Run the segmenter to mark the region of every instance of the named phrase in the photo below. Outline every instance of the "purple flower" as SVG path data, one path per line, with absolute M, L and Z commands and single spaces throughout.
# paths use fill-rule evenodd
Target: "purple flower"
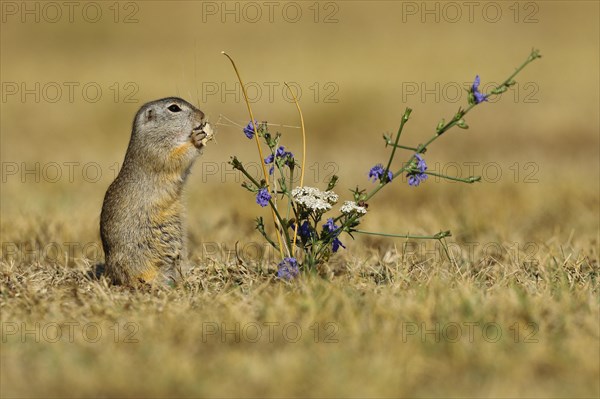
M 312 233 L 309 222 L 305 220 L 298 228 L 298 234 L 301 238 L 305 240 L 310 238 L 312 235 Z M 291 227 L 294 231 L 295 227 L 296 229 L 295 224 L 291 224 Z
M 257 128 L 258 131 L 258 122 L 255 120 L 253 125 L 252 121 L 249 122 L 247 126 L 243 128 L 243 131 L 246 136 L 248 139 L 252 139 L 254 135 L 254 124 Z
M 323 225 L 323 228 L 326 233 L 331 233 L 335 236 L 332 242 L 332 249 L 334 253 L 338 251 L 340 246 L 344 248 L 346 248 L 342 243 L 337 236 L 340 234 L 338 233 L 334 233 L 340 228 L 334 224 L 334 219 L 330 217 L 327 221 L 327 223 Z
M 417 161 L 416 165 L 416 169 L 413 169 L 407 173 L 408 183 L 410 186 L 417 187 L 420 183 L 428 178 L 427 174 L 425 173 L 428 168 L 424 159 L 421 155 L 417 153 L 414 157 Z
M 482 94 L 479 90 L 480 83 L 480 79 L 479 75 L 476 75 L 474 82 L 471 89 L 475 103 L 476 104 L 478 104 L 484 101 L 487 101 L 487 95 Z
M 324 229 L 329 232 L 333 232 L 339 228 L 335 225 L 334 220 L 333 218 L 328 218 L 327 223 L 323 225 Z
M 369 179 L 373 178 L 372 182 L 374 182 L 378 179 L 383 182 L 382 178 L 385 172 L 385 170 L 382 164 L 378 164 L 376 165 L 370 169 L 369 174 Z M 391 181 L 393 177 L 392 171 L 388 170 L 387 177 L 387 181 Z
M 411 186 L 415 187 L 419 185 L 423 180 L 426 180 L 428 176 L 425 174 L 421 174 L 417 173 L 417 174 L 408 175 L 408 184 Z
M 284 146 L 278 146 L 280 147 L 276 150 L 275 154 L 271 154 L 266 158 L 265 159 L 265 163 L 268 164 L 272 163 L 275 159 L 276 158 L 282 158 L 288 156 L 293 157 L 293 154 L 290 152 L 286 152 Z
M 285 257 L 278 265 L 278 269 L 277 276 L 282 279 L 290 280 L 297 276 L 299 272 L 298 264 L 296 259 L 292 257 Z
M 266 188 L 261 188 L 258 192 L 256 198 L 256 203 L 263 207 L 267 206 L 271 197 L 271 196 Z
M 276 159 L 284 159 L 285 157 L 285 163 L 289 166 L 293 165 L 294 161 L 293 158 L 293 154 L 290 152 L 286 152 L 284 146 L 280 146 L 276 151 L 275 154 L 271 154 L 267 157 L 264 159 L 265 163 L 265 164 L 269 164 L 273 163 Z M 269 171 L 269 174 L 273 174 L 274 168 L 274 166 L 272 166 Z
M 334 253 L 338 251 L 340 246 L 346 249 L 346 248 L 339 239 L 339 238 L 336 237 L 333 241 L 332 244 L 332 249 Z
M 274 155 L 272 154 L 265 158 L 265 164 L 269 164 L 273 163 L 274 159 Z M 271 166 L 270 170 L 269 168 L 269 174 L 272 175 L 274 171 L 274 166 Z
M 421 173 L 424 173 L 427 169 L 428 168 L 424 159 L 420 154 L 415 154 L 415 158 L 417 159 L 417 170 L 418 168 Z

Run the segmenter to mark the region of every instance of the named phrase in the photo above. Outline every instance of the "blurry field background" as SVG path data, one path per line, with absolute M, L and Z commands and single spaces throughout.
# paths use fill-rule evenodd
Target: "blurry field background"
M 173 1 L 74 3 L 72 10 L 58 3 L 3 1 L 0 42 L 2 94 L 0 117 L 2 174 L 1 195 L 1 393 L 3 397 L 153 396 L 158 397 L 293 396 L 598 397 L 600 368 L 598 278 L 599 200 L 599 4 L 593 1 L 473 2 L 346 1 L 289 3 Z M 466 185 L 430 179 L 417 189 L 396 181 L 372 200 L 363 227 L 375 232 L 426 234 L 450 229 L 455 264 L 448 261 L 433 243 L 367 237 L 341 238 L 348 248 L 331 259 L 322 277 L 306 276 L 289 285 L 272 279 L 277 260 L 253 230 L 256 215 L 268 216 L 225 164 L 234 153 L 243 161 L 257 162 L 254 144 L 235 126 L 217 125 L 217 137 L 196 164 L 186 186 L 190 256 L 196 266 L 185 289 L 134 291 L 85 278 L 87 269 L 103 260 L 98 229 L 102 198 L 124 156 L 134 114 L 144 102 L 176 94 L 200 106 L 214 124 L 221 114 L 242 126 L 248 119 L 233 70 L 221 50 L 235 58 L 252 95 L 255 117 L 275 124 L 300 126 L 294 105 L 285 99 L 284 80 L 298 85 L 308 133 L 307 185 L 323 187 L 333 171 L 340 177 L 337 193 L 349 200 L 346 188 L 369 187 L 368 168 L 387 159 L 381 134 L 396 132 L 404 107 L 414 108 L 401 140 L 415 146 L 430 137 L 441 117 L 449 118 L 467 99 L 465 89 L 478 73 L 485 91 L 505 79 L 535 46 L 544 55 L 516 77 L 519 85 L 492 103 L 483 104 L 467 116 L 468 130 L 452 129 L 425 154 L 431 169 L 456 175 L 483 174 L 483 183 Z M 272 127 L 282 132 L 285 144 L 300 156 L 299 129 Z M 295 343 L 295 330 L 281 331 L 289 322 L 302 333 Z M 233 252 L 237 241 L 242 261 L 237 261 Z M 255 340 L 256 325 L 263 335 Z

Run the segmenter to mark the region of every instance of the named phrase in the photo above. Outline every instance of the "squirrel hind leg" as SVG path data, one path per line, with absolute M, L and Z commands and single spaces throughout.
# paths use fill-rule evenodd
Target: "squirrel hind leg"
M 164 285 L 174 288 L 180 285 L 184 281 L 187 270 L 180 265 L 174 265 L 165 271 L 162 275 L 160 279 Z
M 91 270 L 86 273 L 87 278 L 91 280 L 97 281 L 102 279 L 103 277 L 109 280 L 111 284 L 118 285 L 130 285 L 131 281 L 127 276 L 114 273 L 111 269 L 107 268 L 106 263 L 101 263 L 99 262 L 94 265 Z
M 176 267 L 171 267 L 166 270 L 160 270 L 156 268 L 151 269 L 146 271 L 137 277 L 137 281 L 143 284 L 147 284 L 153 286 L 159 286 L 167 288 L 175 288 L 180 285 L 184 278 L 184 275 L 180 269 Z
M 86 275 L 88 279 L 95 280 L 100 280 L 102 276 L 106 276 L 106 270 L 105 263 L 95 263 L 97 264 L 93 265 L 91 270 L 87 271 Z

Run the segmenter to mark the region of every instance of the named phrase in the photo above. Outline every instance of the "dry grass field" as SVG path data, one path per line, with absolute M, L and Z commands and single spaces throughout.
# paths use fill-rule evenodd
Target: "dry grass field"
M 2 1 L 0 48 L 1 213 L 0 302 L 1 341 L 0 394 L 3 398 L 98 397 L 600 397 L 599 207 L 600 155 L 599 7 L 597 2 L 442 2 L 362 1 L 269 3 L 265 2 L 150 1 L 75 3 Z M 277 255 L 267 248 L 254 228 L 255 216 L 269 217 L 226 163 L 232 155 L 256 163 L 255 147 L 231 121 L 243 126 L 249 120 L 231 66 L 220 53 L 224 49 L 235 58 L 249 87 L 256 117 L 274 124 L 293 151 L 301 149 L 296 109 L 285 95 L 284 80 L 300 89 L 308 136 L 307 185 L 324 187 L 332 172 L 341 177 L 337 191 L 344 201 L 351 196 L 345 188 L 372 187 L 366 176 L 370 167 L 387 159 L 381 134 L 395 132 L 405 106 L 414 110 L 401 138 L 406 145 L 417 145 L 431 136 L 440 118 L 448 118 L 467 100 L 463 89 L 479 73 L 483 85 L 502 82 L 534 47 L 544 55 L 516 77 L 519 84 L 496 101 L 483 104 L 467 116 L 469 130 L 451 130 L 426 152 L 430 169 L 454 175 L 482 174 L 482 182 L 470 185 L 430 179 L 416 189 L 396 180 L 370 202 L 364 230 L 422 235 L 449 229 L 450 260 L 433 242 L 367 236 L 341 237 L 347 247 L 330 259 L 319 274 L 305 274 L 290 283 L 275 278 Z M 122 161 L 135 111 L 145 102 L 176 94 L 200 106 L 217 126 L 217 137 L 196 164 L 186 186 L 188 237 L 193 270 L 179 289 L 129 289 L 89 275 L 95 264 L 104 261 L 98 231 L 103 195 Z

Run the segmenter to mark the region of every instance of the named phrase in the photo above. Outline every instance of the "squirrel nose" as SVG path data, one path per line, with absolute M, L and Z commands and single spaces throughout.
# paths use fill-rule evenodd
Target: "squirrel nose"
M 207 123 L 208 122 L 204 121 L 203 122 L 192 130 L 197 131 L 198 131 L 203 129 L 206 125 Z

